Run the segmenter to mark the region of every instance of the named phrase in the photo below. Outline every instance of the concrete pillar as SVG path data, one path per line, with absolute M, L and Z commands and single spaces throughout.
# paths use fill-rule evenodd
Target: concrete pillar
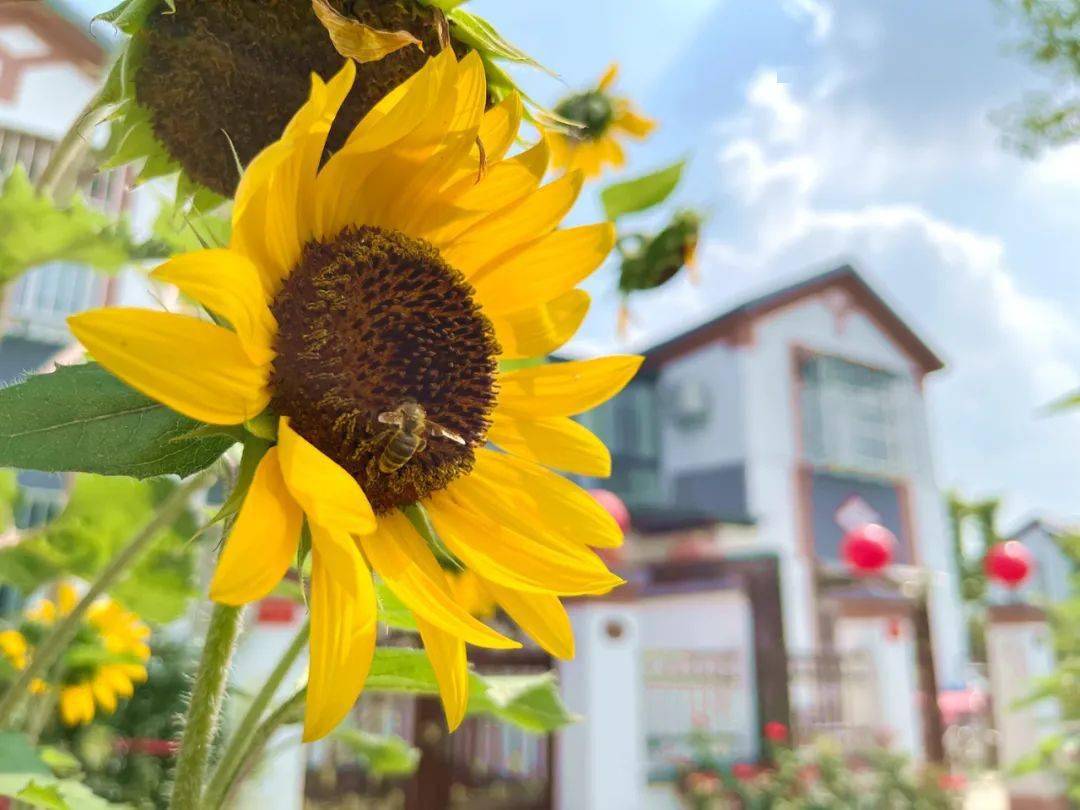
M 998 756 L 1000 769 L 1006 774 L 1018 760 L 1036 750 L 1042 740 L 1060 731 L 1060 708 L 1055 700 L 1045 700 L 1017 707 L 1015 703 L 1031 695 L 1038 679 L 1050 674 L 1056 665 L 1050 630 L 1044 610 L 1025 604 L 993 605 L 989 610 L 987 630 L 987 651 L 995 727 L 998 733 Z M 1012 810 L 1046 810 L 1069 807 L 1059 780 L 1047 772 L 1009 778 L 1007 785 Z
M 557 810 L 642 810 L 646 788 L 646 774 L 641 693 L 640 638 L 638 623 L 632 606 L 615 603 L 584 603 L 568 605 L 577 643 L 575 660 L 560 663 L 559 670 L 564 699 L 570 709 L 584 714 L 580 722 L 559 732 L 556 739 L 555 804 Z

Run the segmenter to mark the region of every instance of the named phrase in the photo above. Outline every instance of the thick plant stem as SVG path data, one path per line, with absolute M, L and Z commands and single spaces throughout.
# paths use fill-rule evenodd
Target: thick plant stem
M 77 633 L 83 617 L 94 601 L 106 592 L 141 554 L 146 551 L 162 530 L 177 520 L 196 491 L 208 485 L 217 473 L 205 470 L 184 482 L 162 502 L 151 519 L 105 567 L 70 613 L 58 620 L 49 633 L 36 647 L 29 663 L 0 699 L 0 728 L 13 727 L 33 680 L 44 676 L 62 654 Z
M 178 758 L 170 806 L 171 810 L 202 810 L 203 781 L 210 750 L 216 731 L 231 659 L 240 627 L 241 607 L 215 604 L 213 610 L 185 720 Z
M 101 94 L 95 94 L 86 105 L 74 122 L 53 150 L 46 165 L 36 183 L 36 187 L 38 191 L 51 197 L 55 195 L 64 179 L 69 176 L 75 166 L 88 152 L 93 131 L 103 118 L 100 111 L 101 101 Z
M 231 738 L 209 782 L 204 796 L 203 805 L 208 810 L 215 810 L 222 806 L 243 767 L 255 747 L 262 743 L 255 735 L 259 722 L 282 682 L 307 644 L 310 632 L 310 624 L 305 622 L 251 703 Z

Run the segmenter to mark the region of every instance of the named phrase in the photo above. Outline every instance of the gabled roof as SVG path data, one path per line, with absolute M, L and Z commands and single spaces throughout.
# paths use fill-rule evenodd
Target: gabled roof
M 647 366 L 656 367 L 671 359 L 716 341 L 739 343 L 746 339 L 755 320 L 804 298 L 819 294 L 829 288 L 845 289 L 885 333 L 891 336 L 925 374 L 941 369 L 944 364 L 940 358 L 881 297 L 852 266 L 845 264 L 834 269 L 814 275 L 752 299 L 645 351 Z
M 96 74 L 107 63 L 108 53 L 106 45 L 92 34 L 86 21 L 73 7 L 62 0 L 49 0 L 45 2 L 26 1 L 22 2 L 0 3 L 0 22 L 18 22 L 28 26 L 39 36 L 54 46 L 53 57 L 60 55 L 83 69 Z

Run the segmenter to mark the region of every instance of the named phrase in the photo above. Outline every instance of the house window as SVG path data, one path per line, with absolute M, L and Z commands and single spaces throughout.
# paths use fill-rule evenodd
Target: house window
M 69 339 L 65 320 L 69 315 L 102 304 L 107 280 L 90 268 L 70 262 L 54 262 L 34 269 L 17 279 L 12 286 L 7 303 L 7 316 L 9 320 L 9 332 L 48 342 L 65 342 Z
M 580 421 L 602 439 L 611 452 L 613 465 L 612 477 L 599 485 L 610 488 L 632 503 L 657 503 L 660 499 L 657 400 L 655 387 L 648 381 L 638 381 L 631 384 L 616 397 L 580 417 Z
M 846 469 L 886 472 L 895 470 L 899 465 L 897 436 L 896 377 L 886 372 L 827 356 L 813 356 L 805 359 L 801 365 L 803 436 L 803 445 L 806 458 L 816 465 Z

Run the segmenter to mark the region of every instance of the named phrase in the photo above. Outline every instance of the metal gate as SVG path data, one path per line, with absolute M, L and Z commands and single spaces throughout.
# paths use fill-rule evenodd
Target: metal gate
M 398 736 L 420 749 L 420 764 L 410 779 L 376 779 L 367 774 L 348 753 L 329 744 L 316 752 L 306 780 L 306 807 L 321 810 L 482 810 L 550 810 L 552 803 L 552 741 L 550 735 L 536 735 L 484 716 L 467 718 L 453 735 L 447 734 L 442 708 L 436 698 L 402 695 L 363 695 L 354 710 L 353 721 L 365 731 Z M 503 651 L 470 650 L 473 667 L 483 674 L 539 674 L 552 669 L 551 657 L 539 649 Z

